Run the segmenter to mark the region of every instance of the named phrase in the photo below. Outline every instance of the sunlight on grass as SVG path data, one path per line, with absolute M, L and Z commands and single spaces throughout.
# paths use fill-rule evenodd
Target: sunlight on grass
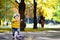
M 33 28 L 25 28 L 25 30 L 23 32 L 40 32 L 40 31 L 46 31 L 46 30 L 60 30 L 60 28 L 38 28 L 38 29 L 33 29 Z M 11 28 L 0 28 L 0 32 L 11 32 L 12 30 Z M 22 31 L 21 32 L 22 32 Z

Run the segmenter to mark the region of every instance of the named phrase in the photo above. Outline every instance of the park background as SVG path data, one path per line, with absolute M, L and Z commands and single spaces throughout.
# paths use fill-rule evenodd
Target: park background
M 37 23 L 37 27 L 41 28 L 40 24 L 39 23 L 40 16 L 42 13 L 45 18 L 45 22 L 44 20 L 45 25 L 44 28 L 60 28 L 60 0 L 36 0 L 37 6 L 36 11 Z M 16 2 L 15 0 L 0 0 L 0 29 L 3 28 L 11 28 L 11 20 L 13 16 L 14 12 L 18 13 L 19 15 L 18 8 L 19 10 L 18 6 L 19 6 Z M 34 19 L 32 18 L 34 18 L 34 14 L 33 10 L 34 8 L 34 4 L 33 0 L 24 0 L 26 5 L 25 14 L 24 13 L 25 17 L 26 28 L 33 28 Z M 8 21 L 8 26 L 7 24 Z

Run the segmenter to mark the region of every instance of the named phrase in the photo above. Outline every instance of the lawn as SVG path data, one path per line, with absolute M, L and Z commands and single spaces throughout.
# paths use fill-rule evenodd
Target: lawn
M 37 32 L 49 30 L 60 30 L 60 28 L 40 28 L 36 29 L 30 28 L 24 28 L 26 29 L 22 32 Z M 0 28 L 0 32 L 11 32 L 12 29 L 10 28 Z

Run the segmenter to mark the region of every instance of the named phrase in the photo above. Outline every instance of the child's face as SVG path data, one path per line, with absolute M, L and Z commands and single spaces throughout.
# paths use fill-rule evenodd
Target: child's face
M 17 16 L 15 17 L 16 21 L 19 17 Z

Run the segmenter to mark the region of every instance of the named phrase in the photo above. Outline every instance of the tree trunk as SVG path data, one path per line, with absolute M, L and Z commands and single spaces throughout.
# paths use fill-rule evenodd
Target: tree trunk
M 25 14 L 25 5 L 24 0 L 21 0 L 20 5 L 19 3 L 19 8 L 20 20 L 20 30 L 23 31 L 24 31 L 24 29 L 26 25 L 24 21 L 25 17 L 24 12 Z
M 37 21 L 36 14 L 36 10 L 37 2 L 36 4 L 35 0 L 34 1 L 34 25 L 33 29 L 37 29 Z

